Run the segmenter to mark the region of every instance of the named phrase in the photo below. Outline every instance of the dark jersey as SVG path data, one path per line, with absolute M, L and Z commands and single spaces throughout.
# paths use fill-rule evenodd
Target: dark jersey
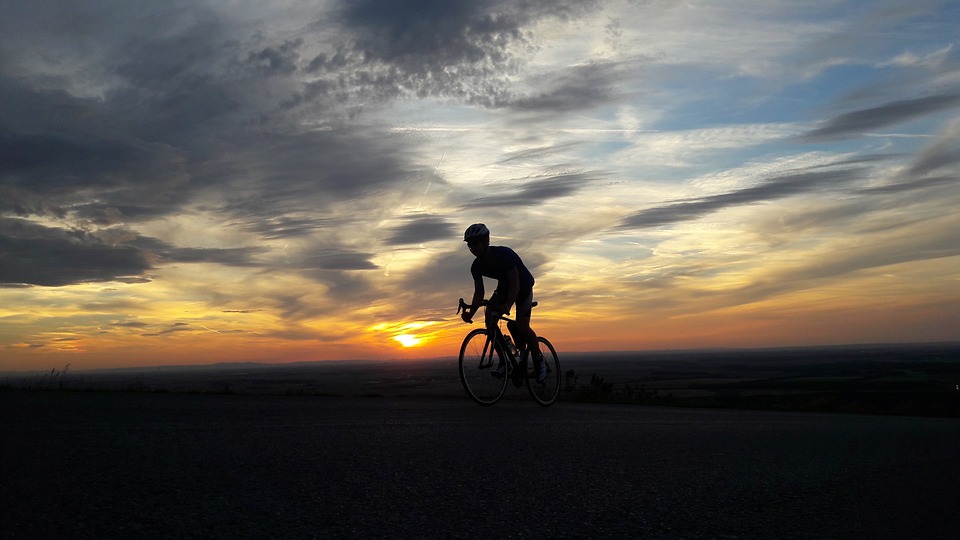
M 535 281 L 533 276 L 525 266 L 518 254 L 508 247 L 502 246 L 489 246 L 487 255 L 483 261 L 475 259 L 471 267 L 471 273 L 475 280 L 482 276 L 498 280 L 496 291 L 501 298 L 505 299 L 508 293 L 509 283 L 506 278 L 509 271 L 514 268 L 518 268 L 519 278 L 519 288 L 517 300 L 522 300 L 528 296 L 534 285 Z

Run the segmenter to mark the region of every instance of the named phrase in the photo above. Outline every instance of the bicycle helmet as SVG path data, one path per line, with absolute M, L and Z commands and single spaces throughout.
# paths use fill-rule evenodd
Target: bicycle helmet
M 487 236 L 491 233 L 486 226 L 482 223 L 478 223 L 472 225 L 468 227 L 464 233 L 464 241 L 466 242 L 472 239 Z

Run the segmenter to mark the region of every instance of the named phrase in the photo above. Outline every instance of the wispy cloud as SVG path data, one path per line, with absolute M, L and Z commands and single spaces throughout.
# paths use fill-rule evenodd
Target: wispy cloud
M 517 187 L 498 185 L 489 187 L 489 191 L 505 191 L 506 193 L 495 195 L 483 196 L 467 201 L 464 207 L 496 207 L 529 206 L 539 204 L 551 199 L 569 196 L 587 187 L 589 183 L 597 179 L 595 175 L 588 173 L 565 173 L 558 175 L 531 180 L 520 180 Z
M 811 140 L 817 140 L 856 135 L 861 135 L 868 131 L 908 121 L 919 117 L 954 108 L 960 106 L 960 93 L 952 93 L 905 100 L 901 100 L 870 108 L 842 114 L 823 123 L 823 125 L 808 132 L 805 137 Z
M 388 245 L 418 244 L 431 241 L 449 241 L 457 238 L 459 231 L 456 230 L 456 225 L 445 218 L 439 216 L 423 215 L 404 218 L 404 224 L 390 228 L 392 233 L 386 241 Z
M 826 188 L 834 190 L 864 176 L 864 170 L 853 168 L 821 172 L 800 172 L 769 179 L 759 185 L 729 192 L 700 198 L 669 202 L 663 205 L 642 210 L 629 215 L 620 223 L 619 228 L 623 229 L 653 227 L 684 221 L 693 220 L 703 216 L 726 208 L 770 201 Z

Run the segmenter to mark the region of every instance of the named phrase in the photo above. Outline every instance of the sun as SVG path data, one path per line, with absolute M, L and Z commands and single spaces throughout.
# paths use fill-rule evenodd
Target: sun
M 408 348 L 413 347 L 421 343 L 421 339 L 414 335 L 410 334 L 399 334 L 401 335 L 394 336 L 393 339 L 400 343 L 403 347 Z

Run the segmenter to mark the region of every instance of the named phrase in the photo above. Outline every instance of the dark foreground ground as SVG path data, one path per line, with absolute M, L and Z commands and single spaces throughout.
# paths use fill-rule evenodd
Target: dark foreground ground
M 484 409 L 461 397 L 350 397 L 8 390 L 0 391 L 0 536 L 7 538 L 236 538 L 387 538 L 432 537 L 455 538 L 956 538 L 960 503 L 960 419 L 681 408 L 563 402 L 547 409 L 518 398 Z

